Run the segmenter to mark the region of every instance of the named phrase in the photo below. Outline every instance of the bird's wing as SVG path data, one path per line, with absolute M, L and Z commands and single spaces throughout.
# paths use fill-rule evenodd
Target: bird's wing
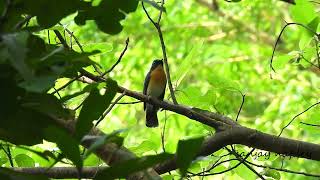
M 150 73 L 149 71 L 146 77 L 144 82 L 143 93 L 145 95 L 147 95 L 148 83 L 149 85 L 150 77 Z M 146 107 L 146 106 L 145 102 L 144 105 L 144 111 Z
M 163 91 L 159 98 L 161 100 L 165 99 L 164 98 L 165 91 L 166 87 L 166 83 L 163 90 Z

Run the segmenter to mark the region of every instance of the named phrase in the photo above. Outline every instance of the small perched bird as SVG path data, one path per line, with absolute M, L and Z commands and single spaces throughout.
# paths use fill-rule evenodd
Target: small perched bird
M 167 81 L 163 66 L 163 61 L 161 60 L 154 60 L 150 69 L 146 76 L 144 83 L 143 95 L 144 94 L 150 96 L 151 96 L 160 100 L 163 100 L 165 92 L 166 87 L 166 83 Z M 157 127 L 158 125 L 158 121 L 157 112 L 159 109 L 159 107 L 157 107 L 151 104 L 145 103 L 144 104 L 144 109 L 146 113 L 146 126 L 149 127 Z

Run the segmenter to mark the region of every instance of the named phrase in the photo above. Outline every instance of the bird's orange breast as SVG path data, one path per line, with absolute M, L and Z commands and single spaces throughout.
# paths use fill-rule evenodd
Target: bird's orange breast
M 165 88 L 166 84 L 166 76 L 163 69 L 163 66 L 157 66 L 150 74 L 150 79 L 148 87 L 147 94 L 153 96 L 157 97 L 161 95 L 163 92 Z
M 150 75 L 150 80 L 163 84 L 167 83 L 166 82 L 166 76 L 165 74 L 162 66 L 159 66 L 153 70 Z

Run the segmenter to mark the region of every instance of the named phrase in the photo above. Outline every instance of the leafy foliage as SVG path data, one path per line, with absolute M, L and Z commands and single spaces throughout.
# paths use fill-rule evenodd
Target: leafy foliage
M 109 81 L 107 81 L 106 88 L 104 95 L 100 95 L 99 90 L 97 87 L 92 89 L 90 92 L 89 96 L 87 97 L 83 103 L 83 106 L 80 112 L 76 126 L 76 135 L 79 139 L 83 136 L 88 133 L 89 130 L 93 127 L 92 122 L 94 120 L 98 119 L 108 107 L 110 104 L 117 91 L 117 83 L 109 78 Z
M 96 177 L 94 178 L 97 180 L 108 179 L 125 178 L 130 174 L 134 172 L 136 172 L 144 170 L 157 164 L 165 161 L 173 157 L 173 155 L 172 154 L 162 153 L 162 154 L 146 156 L 141 158 L 133 159 L 122 162 L 104 170 L 98 173 Z
M 103 164 L 92 152 L 105 143 L 111 142 L 123 145 L 136 154 L 142 157 L 122 162 L 104 170 L 98 175 L 97 179 L 116 178 L 124 178 L 134 172 L 144 170 L 166 160 L 171 159 L 173 155 L 160 152 L 178 153 L 177 157 L 180 174 L 176 171 L 161 177 L 169 179 L 187 175 L 187 171 L 198 172 L 209 169 L 217 160 L 224 161 L 234 157 L 224 156 L 218 159 L 227 152 L 222 148 L 212 156 L 193 161 L 203 139 L 189 137 L 200 137 L 213 133 L 212 129 L 169 112 L 158 112 L 161 127 L 166 119 L 166 127 L 161 138 L 162 128 L 146 129 L 143 122 L 145 117 L 141 105 L 116 105 L 98 127 L 107 134 L 98 139 L 82 157 L 79 145 L 83 137 L 91 130 L 93 121 L 98 119 L 109 106 L 117 91 L 117 83 L 141 92 L 144 77 L 152 60 L 162 56 L 161 48 L 155 31 L 136 0 L 90 0 L 86 1 L 70 0 L 40 0 L 12 0 L 9 7 L 5 1 L 0 1 L 0 80 L 1 84 L 0 125 L 1 148 L 9 143 L 15 165 L 22 167 L 33 167 L 37 164 L 43 167 L 59 166 L 68 159 L 79 169 L 85 165 L 96 166 Z M 142 0 L 147 4 L 153 19 L 160 9 L 164 11 L 161 23 L 169 61 L 171 75 L 179 103 L 221 113 L 236 118 L 241 102 L 241 92 L 247 95 L 239 119 L 240 124 L 272 134 L 278 134 L 285 125 L 297 114 L 319 100 L 319 41 L 317 33 L 319 29 L 319 4 L 306 0 L 295 0 L 296 5 L 287 5 L 277 0 L 271 2 L 234 0 L 230 1 L 216 1 L 219 7 L 217 12 L 194 1 L 166 1 L 164 9 L 156 1 Z M 296 119 L 284 132 L 282 136 L 318 143 L 319 126 L 310 126 L 306 124 L 319 125 L 319 110 L 317 106 Z M 87 84 L 76 81 L 61 90 L 56 90 L 69 81 L 79 77 L 79 72 L 84 69 L 92 73 L 97 74 L 92 66 L 97 66 L 101 69 L 109 69 L 118 57 L 123 47 L 122 43 L 129 35 L 131 42 L 128 50 L 116 69 L 107 75 L 107 83 Z M 272 159 L 258 158 L 249 160 L 261 164 L 308 172 L 318 172 L 319 163 L 301 159 L 292 159 L 271 154 Z M 223 178 L 246 179 L 255 179 L 257 175 L 241 164 L 238 168 L 223 174 Z M 269 60 L 276 37 L 284 25 L 283 19 L 301 24 L 291 25 L 284 30 L 277 46 L 273 64 L 276 71 L 270 80 Z M 6 168 L 0 168 L 0 179 L 47 179 L 46 177 L 32 176 L 14 172 Z M 267 177 L 275 179 L 302 179 L 306 178 L 266 169 L 260 173 Z M 65 122 L 73 119 L 78 119 L 74 135 L 56 123 L 60 121 Z M 5 147 L 0 152 L 0 166 L 10 167 L 9 155 Z M 239 162 L 231 161 L 220 165 L 209 171 L 213 173 L 223 171 Z M 82 52 L 71 35 L 65 32 L 65 28 L 69 28 L 83 46 Z M 52 30 L 59 30 L 66 42 L 61 42 L 53 35 Z M 239 152 L 247 153 L 248 149 L 236 147 Z M 11 146 L 28 145 L 25 149 Z M 69 47 L 64 47 L 60 43 L 67 43 Z M 124 103 L 132 100 L 124 97 Z M 170 99 L 169 92 L 164 99 Z
M 196 156 L 200 149 L 203 141 L 205 139 L 202 137 L 198 137 L 200 138 L 196 138 L 185 140 L 180 140 L 178 144 L 177 153 L 177 163 L 181 172 L 182 176 L 185 176 L 186 172 L 192 161 Z

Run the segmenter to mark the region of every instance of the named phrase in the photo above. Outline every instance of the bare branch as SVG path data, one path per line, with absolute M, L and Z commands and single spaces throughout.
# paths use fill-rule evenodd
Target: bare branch
M 111 72 L 120 62 L 128 47 L 129 42 L 129 38 L 127 38 L 125 43 L 126 43 L 125 47 L 119 57 L 115 64 L 113 64 L 113 65 L 110 69 L 103 73 L 102 74 L 101 76 L 107 75 L 106 74 Z
M 284 130 L 285 129 L 298 117 L 306 112 L 310 109 L 319 104 L 320 104 L 320 102 L 318 102 L 314 104 L 309 107 L 303 111 L 293 117 L 289 123 L 281 129 L 281 131 L 278 136 L 278 137 L 281 136 L 281 135 Z
M 162 12 L 164 8 L 163 9 L 164 0 L 162 0 L 161 5 L 162 9 L 161 7 L 160 13 L 158 18 L 158 22 L 155 22 L 150 16 L 144 5 L 144 3 L 142 0 L 142 6 L 144 11 L 148 18 L 152 23 L 157 30 L 161 45 L 163 56 L 163 60 L 164 62 L 167 79 L 168 85 L 170 91 L 170 95 L 174 104 L 178 104 L 178 103 L 174 94 L 174 90 L 172 84 L 170 74 L 169 67 L 167 59 L 166 48 L 164 41 L 162 32 L 161 28 L 160 23 Z
M 309 126 L 320 127 L 320 124 L 314 124 L 302 122 L 299 123 Z
M 49 169 L 50 168 L 40 167 L 36 167 L 34 168 L 11 168 L 11 170 L 13 170 L 17 172 L 21 172 L 29 174 L 38 175 L 43 175 L 47 177 L 58 179 L 77 178 L 79 174 L 78 169 L 74 167 L 53 167 Z M 106 168 L 106 166 L 103 166 L 99 167 L 83 167 L 81 170 L 81 178 L 91 179 L 94 178 L 97 173 L 105 168 Z
M 96 128 L 100 122 L 104 119 L 104 116 L 105 118 L 107 114 L 112 110 L 115 105 L 116 104 L 121 100 L 124 95 L 125 97 L 125 91 L 118 97 L 117 98 L 111 105 L 103 114 L 98 120 L 95 125 Z
M 290 173 L 294 174 L 307 176 L 312 177 L 320 177 L 320 174 L 314 174 L 302 172 L 294 171 L 281 168 L 277 168 L 270 166 L 259 165 L 246 160 L 247 163 L 257 167 L 268 169 L 270 169 L 283 172 Z
M 279 34 L 274 45 L 271 58 L 270 61 L 270 67 L 272 70 L 272 71 L 276 72 L 274 68 L 272 62 L 273 64 L 273 60 L 276 48 L 284 31 L 288 26 L 293 25 L 301 26 L 302 27 L 309 31 L 318 37 L 319 37 L 319 34 L 313 30 L 309 27 L 304 25 L 305 24 L 297 23 L 286 23 L 286 24 L 282 29 Z

